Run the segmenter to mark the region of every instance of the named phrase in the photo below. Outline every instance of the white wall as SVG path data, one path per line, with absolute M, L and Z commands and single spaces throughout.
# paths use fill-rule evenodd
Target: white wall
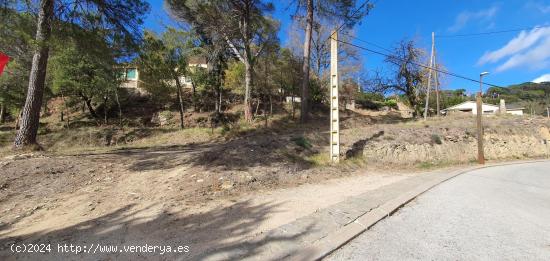
M 508 115 L 509 114 L 521 116 L 523 115 L 523 110 L 507 110 Z
M 287 96 L 285 100 L 287 102 L 285 103 L 290 103 L 292 102 L 292 98 L 291 96 Z M 298 102 L 297 103 L 301 102 L 301 98 L 299 97 L 294 97 L 294 102 Z
M 474 102 L 469 102 L 465 103 L 452 109 L 454 111 L 467 110 L 471 110 L 472 114 L 477 115 L 477 104 Z M 497 112 L 498 110 L 498 106 L 483 104 L 482 106 L 483 114 L 493 114 Z

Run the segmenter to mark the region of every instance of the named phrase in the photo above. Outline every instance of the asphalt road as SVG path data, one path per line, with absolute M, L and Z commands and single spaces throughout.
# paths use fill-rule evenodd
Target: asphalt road
M 390 217 L 385 219 L 329 256 L 325 260 L 546 260 L 550 260 L 550 162 L 543 162 L 496 167 L 473 171 L 454 178 L 432 189 L 404 207 Z

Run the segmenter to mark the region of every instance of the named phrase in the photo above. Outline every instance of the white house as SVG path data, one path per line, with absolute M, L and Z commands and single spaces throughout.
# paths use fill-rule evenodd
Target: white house
M 120 69 L 120 77 L 125 80 L 121 83 L 121 88 L 126 88 L 139 89 L 139 72 L 136 66 L 125 66 L 121 68 Z
M 467 101 L 460 104 L 442 110 L 442 114 L 458 113 L 462 112 L 463 113 L 470 113 L 477 116 L 477 105 L 475 101 Z M 495 105 L 483 103 L 482 106 L 482 114 L 488 115 L 500 113 L 501 109 L 498 105 Z M 506 108 L 504 101 L 502 99 L 501 105 L 508 114 L 517 115 L 523 115 L 524 108 Z
M 521 107 L 508 108 L 507 106 L 506 111 L 506 113 L 514 115 L 522 116 L 524 113 L 525 108 Z
M 139 67 L 132 65 L 124 65 L 117 68 L 120 70 L 121 78 L 124 79 L 120 87 L 125 88 L 136 91 L 139 93 L 145 93 L 146 91 L 139 87 L 141 82 L 139 75 Z M 195 70 L 198 68 L 202 68 L 207 69 L 208 65 L 206 59 L 202 57 L 191 57 L 188 62 L 189 70 Z M 183 88 L 192 89 L 192 82 L 190 77 L 182 76 L 180 78 L 180 82 Z M 175 81 L 172 81 L 169 83 L 175 85 Z

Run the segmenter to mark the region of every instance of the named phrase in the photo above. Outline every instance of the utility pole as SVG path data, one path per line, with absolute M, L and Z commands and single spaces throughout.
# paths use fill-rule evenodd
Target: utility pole
M 426 98 L 424 116 L 424 120 L 426 120 L 428 115 L 429 105 L 429 99 L 431 86 L 432 68 L 434 61 L 435 38 L 435 34 L 433 31 L 432 34 L 432 45 L 430 59 L 429 66 L 428 81 L 426 93 Z
M 333 163 L 338 163 L 340 156 L 339 128 L 339 115 L 338 74 L 338 31 L 334 30 L 331 35 L 330 72 L 331 73 L 329 91 L 330 89 L 330 158 Z
M 547 107 L 547 117 L 550 118 L 550 107 Z
M 484 164 L 485 164 L 484 152 L 483 141 L 483 136 L 482 115 L 483 111 L 482 104 L 482 96 L 483 84 L 482 82 L 483 76 L 488 74 L 488 72 L 484 72 L 480 74 L 480 91 L 478 92 L 476 102 L 477 100 L 477 110 L 476 114 L 477 122 L 477 129 L 478 151 L 478 163 L 483 165 Z
M 437 116 L 440 116 L 440 86 L 438 76 L 438 70 L 434 71 L 434 80 L 436 95 L 436 102 Z M 434 66 L 437 70 L 437 63 L 436 61 L 437 53 L 436 49 L 434 49 Z

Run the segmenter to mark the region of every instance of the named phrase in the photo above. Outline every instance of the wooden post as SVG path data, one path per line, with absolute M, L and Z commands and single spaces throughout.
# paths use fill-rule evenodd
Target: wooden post
M 434 71 L 434 80 L 436 96 L 436 102 L 437 116 L 440 116 L 440 88 L 438 76 L 438 71 Z M 437 68 L 436 55 L 437 53 L 435 49 L 434 50 L 434 68 L 438 69 Z
M 339 128 L 339 111 L 338 78 L 338 33 L 336 30 L 332 32 L 331 38 L 331 42 L 330 73 L 331 73 L 329 91 L 330 89 L 330 158 L 333 163 L 338 163 L 340 156 Z
M 424 120 L 426 120 L 428 115 L 429 105 L 429 100 L 431 85 L 432 69 L 434 61 L 435 38 L 435 35 L 433 31 L 432 34 L 432 46 L 429 64 L 429 70 L 427 87 L 426 94 L 426 98 L 424 116 Z
M 483 93 L 479 92 L 476 99 L 477 103 L 477 116 L 476 114 L 477 120 L 477 130 L 478 150 L 478 163 L 481 164 L 485 164 L 484 152 L 483 143 L 483 136 L 482 115 L 483 111 L 482 106 L 482 94 Z

